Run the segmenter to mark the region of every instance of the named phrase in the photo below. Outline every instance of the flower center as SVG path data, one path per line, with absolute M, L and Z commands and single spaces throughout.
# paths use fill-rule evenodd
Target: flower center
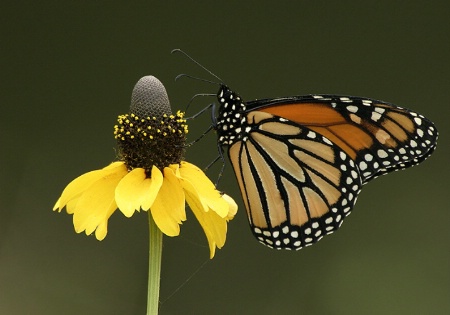
M 114 125 L 114 135 L 118 142 L 119 151 L 118 154 L 119 159 L 125 162 L 129 170 L 136 168 L 144 168 L 149 178 L 153 164 L 161 170 L 171 164 L 179 164 L 184 156 L 186 137 L 188 131 L 188 127 L 183 112 L 178 111 L 175 115 L 170 115 L 164 114 L 162 118 L 150 117 L 141 118 L 134 114 L 118 115 L 118 125 Z

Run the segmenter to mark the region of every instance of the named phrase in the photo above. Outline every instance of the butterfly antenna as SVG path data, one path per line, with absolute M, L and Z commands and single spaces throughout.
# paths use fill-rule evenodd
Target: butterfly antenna
M 208 69 L 202 65 L 197 61 L 185 52 L 183 50 L 179 49 L 175 49 L 170 52 L 172 53 L 181 53 L 190 60 L 197 65 L 214 77 L 220 81 L 221 84 L 224 81 L 221 79 L 216 75 Z

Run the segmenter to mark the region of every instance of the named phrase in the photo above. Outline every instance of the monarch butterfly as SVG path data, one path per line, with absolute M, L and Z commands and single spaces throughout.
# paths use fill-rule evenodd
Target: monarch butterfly
M 247 102 L 223 83 L 219 83 L 220 88 L 217 94 L 219 108 L 214 127 L 218 136 L 218 146 L 226 148 L 238 182 L 247 213 L 252 232 L 259 242 L 269 247 L 278 249 L 297 250 L 310 245 L 338 229 L 352 210 L 362 186 L 378 176 L 416 165 L 426 159 L 435 150 L 438 134 L 437 129 L 431 121 L 416 112 L 385 102 L 367 98 L 335 95 L 308 95 L 256 100 Z M 181 51 L 189 58 L 206 70 L 211 73 L 185 53 Z

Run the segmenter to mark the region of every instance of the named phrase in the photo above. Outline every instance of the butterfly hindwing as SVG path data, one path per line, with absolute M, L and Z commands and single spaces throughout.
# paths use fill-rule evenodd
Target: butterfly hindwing
M 342 150 L 327 139 L 314 131 L 283 118 L 259 111 L 251 111 L 246 118 L 248 130 L 245 141 L 240 141 L 230 146 L 228 153 L 240 186 L 252 231 L 259 241 L 273 248 L 298 249 L 310 245 L 334 231 L 341 225 L 343 220 L 351 211 L 361 187 L 359 172 L 353 160 Z

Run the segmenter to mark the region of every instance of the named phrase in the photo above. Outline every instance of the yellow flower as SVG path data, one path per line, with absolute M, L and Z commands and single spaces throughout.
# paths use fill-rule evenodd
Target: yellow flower
M 188 162 L 183 161 L 178 164 L 172 164 L 164 168 L 162 173 L 155 165 L 151 173 L 151 178 L 147 178 L 144 168 L 138 168 L 128 171 L 124 162 L 114 162 L 102 169 L 89 172 L 78 177 L 68 185 L 53 208 L 60 211 L 66 206 L 67 212 L 72 215 L 76 233 L 84 232 L 88 235 L 95 231 L 95 235 L 98 240 L 103 240 L 107 233 L 108 218 L 118 209 L 127 217 L 131 217 L 135 211 L 150 209 L 152 217 L 160 230 L 168 236 L 178 236 L 180 232 L 180 224 L 186 220 L 185 203 L 186 200 L 204 230 L 209 243 L 211 259 L 214 255 L 216 247 L 220 248 L 225 244 L 227 228 L 227 222 L 233 218 L 237 210 L 237 205 L 229 196 L 220 194 L 215 188 L 213 184 L 199 168 Z
M 118 209 L 127 217 L 131 217 L 138 210 L 150 211 L 154 222 L 165 235 L 173 237 L 180 234 L 180 224 L 186 220 L 185 203 L 187 202 L 205 232 L 209 245 L 211 259 L 214 255 L 216 247 L 221 248 L 226 242 L 227 222 L 233 218 L 237 211 L 237 205 L 231 197 L 221 194 L 207 177 L 198 167 L 183 160 L 186 137 L 188 130 L 184 114 L 178 111 L 176 115 L 158 114 L 153 116 L 139 104 L 132 106 L 132 113 L 118 116 L 118 125 L 114 126 L 114 132 L 119 148 L 118 161 L 114 162 L 102 169 L 89 172 L 80 176 L 67 185 L 52 210 L 61 211 L 65 206 L 68 214 L 73 214 L 73 224 L 77 233 L 84 232 L 88 235 L 95 233 L 97 240 L 103 240 L 107 233 L 108 218 Z

